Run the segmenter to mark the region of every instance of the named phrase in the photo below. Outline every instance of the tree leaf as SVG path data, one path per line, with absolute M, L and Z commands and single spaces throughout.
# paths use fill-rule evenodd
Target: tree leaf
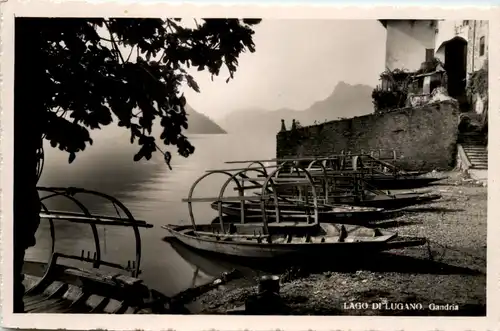
M 69 155 L 69 157 L 68 161 L 70 164 L 75 160 L 76 156 L 77 155 L 73 152 L 72 151 Z

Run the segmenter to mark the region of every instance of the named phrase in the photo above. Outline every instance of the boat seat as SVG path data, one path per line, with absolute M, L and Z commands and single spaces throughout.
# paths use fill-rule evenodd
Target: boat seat
M 312 223 L 308 223 L 301 221 L 303 222 L 271 222 L 267 224 L 268 228 L 279 228 L 294 227 L 305 228 L 312 227 L 310 228 L 317 226 L 317 224 Z M 243 228 L 256 228 L 263 229 L 264 227 L 262 223 L 234 223 L 234 224 L 238 229 L 239 230 Z
M 106 283 L 112 285 L 116 285 L 116 283 L 126 286 L 133 286 L 141 284 L 144 282 L 140 279 L 120 274 L 105 273 L 101 271 L 98 273 L 83 269 L 79 268 L 77 269 L 73 268 L 69 268 L 64 270 L 65 273 L 71 275 L 76 276 L 80 278 L 102 283 Z
M 218 238 L 219 240 L 223 240 L 227 238 L 258 239 L 264 239 L 270 236 L 268 235 L 255 233 L 243 234 L 241 233 L 237 234 L 217 233 L 208 232 L 202 231 L 195 231 L 195 234 L 203 236 L 206 236 Z

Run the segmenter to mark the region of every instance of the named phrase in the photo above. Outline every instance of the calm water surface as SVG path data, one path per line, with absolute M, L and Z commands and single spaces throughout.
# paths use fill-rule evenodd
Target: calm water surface
M 129 208 L 135 217 L 153 224 L 154 228 L 141 230 L 143 242 L 142 277 L 148 285 L 161 291 L 167 295 L 172 295 L 194 285 L 206 282 L 229 268 L 221 261 L 209 260 L 187 254 L 181 254 L 163 239 L 168 233 L 160 227 L 166 223 L 188 224 L 189 220 L 187 205 L 179 200 L 186 197 L 193 182 L 207 170 L 234 167 L 223 163 L 229 160 L 271 158 L 275 156 L 276 145 L 274 136 L 244 135 L 231 134 L 223 135 L 191 135 L 190 140 L 197 150 L 191 157 L 185 158 L 175 155 L 176 150 L 172 149 L 173 159 L 171 172 L 159 155 L 149 161 L 133 162 L 132 158 L 138 147 L 129 144 L 129 135 L 113 128 L 93 134 L 94 145 L 77 157 L 73 164 L 69 165 L 66 154 L 47 145 L 44 171 L 38 186 L 73 186 L 100 191 L 116 197 Z M 135 245 L 132 229 L 99 226 L 103 259 L 124 263 L 134 259 Z M 56 224 L 56 250 L 79 255 L 82 249 L 94 251 L 90 226 L 60 222 Z M 29 250 L 27 258 L 40 261 L 47 261 L 50 244 L 48 222 L 43 221 L 37 233 L 37 245 Z M 227 177 L 214 175 L 201 182 L 193 196 L 216 196 Z M 205 203 L 194 204 L 195 217 L 199 223 L 209 223 L 217 214 Z M 102 200 L 82 199 L 91 210 L 102 214 L 115 215 L 114 208 Z M 76 210 L 69 202 L 58 199 L 47 204 L 51 209 L 66 210 Z M 226 196 L 235 194 L 233 190 L 228 188 Z

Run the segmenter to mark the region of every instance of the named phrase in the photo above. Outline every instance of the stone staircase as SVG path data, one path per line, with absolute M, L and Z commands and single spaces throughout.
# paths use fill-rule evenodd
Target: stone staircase
M 471 165 L 470 169 L 475 169 L 488 170 L 488 155 L 487 146 L 485 140 L 484 134 L 478 133 L 464 133 L 459 136 L 459 141 Z

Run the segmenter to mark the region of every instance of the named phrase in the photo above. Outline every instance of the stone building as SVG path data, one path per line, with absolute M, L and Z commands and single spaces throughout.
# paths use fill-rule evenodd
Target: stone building
M 449 169 L 456 166 L 464 170 L 487 172 L 488 163 L 487 146 L 488 127 L 487 89 L 482 90 L 485 94 L 475 92 L 474 102 L 469 105 L 467 83 L 477 80 L 470 77 L 487 76 L 488 39 L 488 21 L 456 20 L 379 20 L 387 30 L 385 66 L 388 72 L 381 73 L 381 85 L 372 92 L 376 113 L 367 115 L 282 131 L 277 134 L 277 157 L 282 158 L 298 156 L 327 156 L 343 151 L 356 153 L 370 151 L 396 151 L 393 162 L 407 170 L 418 170 Z M 430 93 L 431 97 L 417 105 L 400 104 L 402 99 L 410 100 L 414 97 L 425 99 Z M 469 125 L 474 118 L 481 118 L 481 125 Z M 384 101 L 387 105 L 379 108 L 379 100 Z M 383 108 L 389 111 L 376 111 Z M 482 102 L 483 111 L 479 109 Z M 396 96 L 391 99 L 385 96 Z
M 387 30 L 386 45 L 386 68 L 390 70 L 399 69 L 411 71 L 419 70 L 423 62 L 428 62 L 435 58 L 441 60 L 448 75 L 448 91 L 450 95 L 458 99 L 465 95 L 466 84 L 471 74 L 481 69 L 487 63 L 488 53 L 488 21 L 480 20 L 379 20 Z
M 435 45 L 435 39 L 436 35 L 435 31 L 437 22 L 433 20 L 379 20 L 386 29 L 386 50 L 385 67 L 391 71 L 397 69 L 412 71 L 418 70 L 423 62 L 433 57 Z

